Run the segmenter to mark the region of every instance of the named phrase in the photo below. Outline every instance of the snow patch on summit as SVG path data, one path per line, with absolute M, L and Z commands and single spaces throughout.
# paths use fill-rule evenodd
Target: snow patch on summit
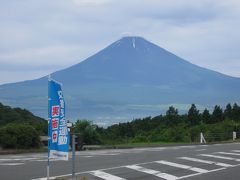
M 137 47 L 136 46 L 135 42 L 135 38 L 133 38 L 132 41 L 133 48 Z

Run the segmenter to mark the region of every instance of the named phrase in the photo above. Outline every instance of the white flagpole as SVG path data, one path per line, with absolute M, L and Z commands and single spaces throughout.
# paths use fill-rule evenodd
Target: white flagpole
M 49 148 L 50 141 L 49 130 L 50 119 L 51 121 L 50 113 L 50 109 L 49 105 L 50 107 L 50 101 L 49 103 L 50 99 L 49 92 L 50 89 L 49 82 L 51 79 L 51 74 L 49 74 L 48 79 L 48 154 L 47 169 L 47 180 L 49 180 L 49 176 L 50 172 L 49 174 L 50 170 L 50 157 L 49 159 L 50 153 L 50 148 L 49 150 L 50 146 Z

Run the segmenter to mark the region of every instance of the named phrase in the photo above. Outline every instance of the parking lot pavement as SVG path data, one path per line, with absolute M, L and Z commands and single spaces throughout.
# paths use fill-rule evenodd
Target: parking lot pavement
M 85 178 L 89 180 L 96 179 L 114 180 L 135 179 L 141 180 L 146 179 L 164 179 L 168 180 L 183 179 L 211 179 L 214 177 L 224 180 L 233 177 L 240 179 L 240 144 L 236 143 L 230 144 L 204 145 L 182 146 L 148 148 L 122 149 L 109 150 L 89 151 L 77 152 L 76 159 L 76 165 L 75 174 L 80 178 Z M 9 180 L 12 179 L 46 179 L 46 171 L 47 155 L 43 153 L 39 154 L 9 155 L 0 156 L 0 167 L 1 179 Z M 71 177 L 72 168 L 71 165 L 71 160 L 67 161 L 55 161 L 51 161 L 50 172 L 52 179 L 59 177 Z

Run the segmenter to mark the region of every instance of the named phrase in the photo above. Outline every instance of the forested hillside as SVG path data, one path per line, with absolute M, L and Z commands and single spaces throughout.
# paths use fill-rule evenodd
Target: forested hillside
M 42 118 L 35 116 L 29 111 L 25 109 L 17 108 L 12 108 L 8 106 L 4 106 L 4 105 L 0 103 L 0 127 L 2 127 L 8 124 L 27 124 L 32 126 L 42 135 L 46 135 L 47 133 L 47 121 Z
M 28 110 L 17 108 L 12 108 L 8 106 L 4 106 L 4 105 L 0 103 L 0 146 L 4 148 L 33 148 L 40 147 L 40 135 L 47 135 L 47 121 L 39 117 L 35 116 L 30 112 Z

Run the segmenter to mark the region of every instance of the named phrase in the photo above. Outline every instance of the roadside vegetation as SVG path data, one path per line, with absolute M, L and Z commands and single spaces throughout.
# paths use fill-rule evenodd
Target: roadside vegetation
M 167 110 L 165 115 L 161 115 L 154 117 L 147 117 L 140 119 L 136 119 L 130 122 L 117 124 L 104 128 L 98 126 L 86 120 L 78 120 L 75 125 L 75 132 L 80 132 L 80 138 L 84 144 L 95 144 L 112 145 L 123 144 L 123 146 L 129 144 L 149 144 L 153 145 L 157 143 L 161 143 L 165 144 L 170 143 L 190 143 L 199 142 L 200 133 L 203 132 L 208 142 L 224 141 L 232 139 L 232 131 L 240 132 L 240 107 L 236 103 L 232 105 L 228 104 L 224 109 L 217 105 L 216 105 L 211 113 L 207 108 L 201 113 L 193 103 L 187 113 L 179 116 L 178 109 L 172 106 Z
M 0 103 L 0 146 L 5 149 L 22 149 L 37 148 L 41 147 L 40 136 L 41 135 L 47 135 L 47 121 L 41 118 L 35 116 L 30 112 L 24 109 L 16 108 L 12 108 L 8 106 L 4 106 L 4 105 Z
M 106 128 L 100 127 L 87 120 L 77 120 L 73 127 L 72 132 L 76 133 L 78 137 L 78 143 L 82 148 L 82 145 L 103 145 L 106 147 L 115 147 L 144 146 L 154 146 L 158 144 L 187 143 L 192 143 L 199 142 L 199 136 L 202 131 L 208 142 L 225 141 L 232 139 L 232 131 L 240 132 L 240 106 L 236 104 L 229 104 L 223 109 L 217 105 L 216 105 L 211 113 L 207 108 L 201 113 L 193 103 L 186 114 L 179 114 L 177 109 L 171 105 L 165 114 L 154 117 L 147 117 L 140 119 L 136 119 L 130 122 L 115 124 Z M 35 116 L 30 112 L 24 109 L 16 108 L 5 106 L 0 103 L 0 147 L 8 149 L 22 149 L 37 148 L 41 147 L 39 135 L 47 135 L 47 121 L 41 118 Z M 240 135 L 238 132 L 236 136 Z

